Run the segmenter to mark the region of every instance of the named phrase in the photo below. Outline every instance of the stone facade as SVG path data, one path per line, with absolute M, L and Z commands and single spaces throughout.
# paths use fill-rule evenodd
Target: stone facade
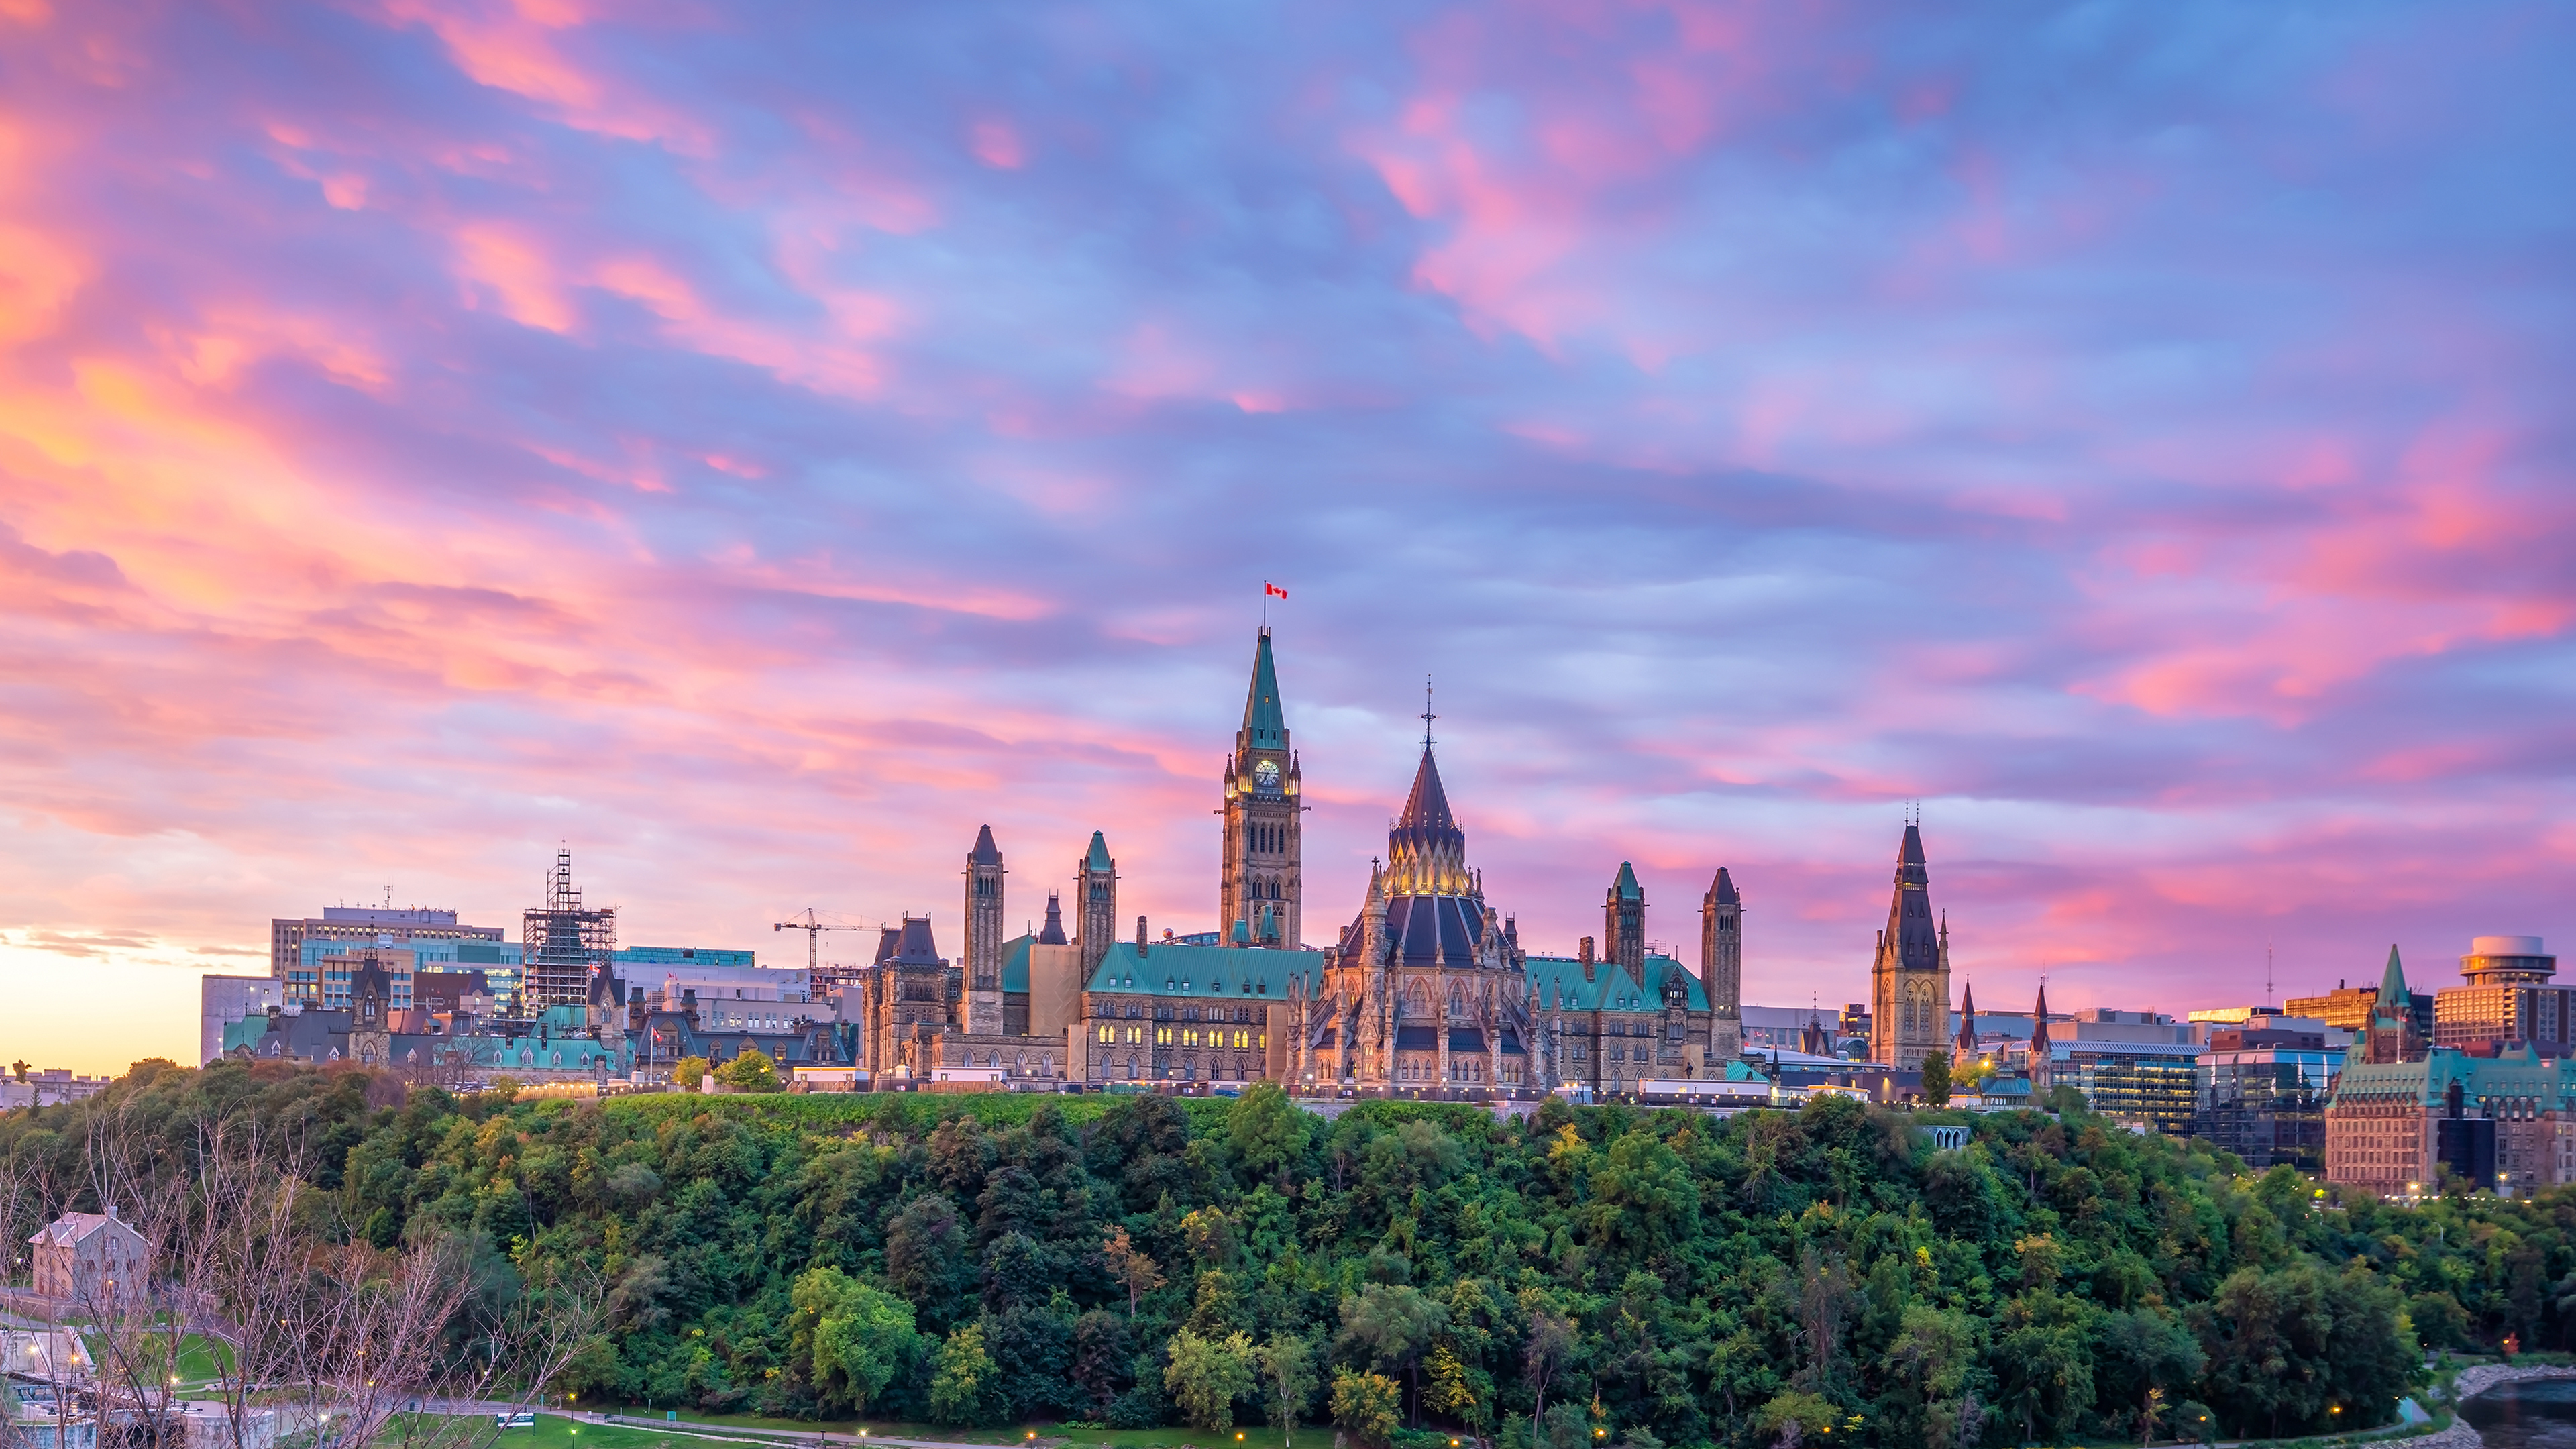
M 1907 1071 L 1919 1071 L 1925 1055 L 1948 1048 L 1949 955 L 1946 921 L 1937 919 L 1929 903 L 1927 864 L 1918 824 L 1908 823 L 1901 841 L 1888 923 L 1880 932 L 1872 965 L 1871 1060 Z

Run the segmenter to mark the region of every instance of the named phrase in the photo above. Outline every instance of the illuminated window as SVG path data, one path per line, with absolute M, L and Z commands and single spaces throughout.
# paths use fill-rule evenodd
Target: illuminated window
M 1263 1032 L 1258 1035 L 1257 1042 L 1259 1047 L 1266 1050 L 1267 1044 L 1267 1033 Z
M 1104 1024 L 1098 1031 L 1098 1041 L 1104 1044 L 1109 1044 L 1114 1040 L 1115 1029 Z
M 1155 1032 L 1155 1043 L 1161 1045 L 1169 1045 L 1172 1040 L 1172 1027 L 1158 1027 Z

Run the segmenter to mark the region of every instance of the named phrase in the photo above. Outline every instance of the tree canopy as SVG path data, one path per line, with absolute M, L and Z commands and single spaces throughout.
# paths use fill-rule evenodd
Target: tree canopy
M 1365 1103 L 1326 1122 L 1264 1085 L 1237 1098 L 645 1096 L 597 1102 L 391 1092 L 368 1074 L 226 1064 L 141 1075 L 88 1102 L 0 1116 L 0 1156 L 75 1164 L 93 1124 L 183 1140 L 206 1114 L 247 1113 L 294 1126 L 315 1149 L 318 1234 L 392 1241 L 431 1231 L 489 1244 L 524 1272 L 575 1262 L 602 1276 L 613 1328 L 564 1383 L 584 1399 L 796 1416 L 922 1418 L 964 1425 L 1047 1419 L 1116 1426 L 1335 1423 L 1361 1443 L 1397 1442 L 1428 1427 L 1496 1434 L 1508 1449 L 1581 1444 L 1774 1446 L 1810 1438 L 1926 1449 L 2129 1434 L 2206 1404 L 2223 1436 L 2287 1434 L 2388 1420 L 2421 1345 L 2564 1341 L 2576 1303 L 2576 1192 L 2516 1203 L 2463 1195 L 2414 1209 L 2356 1196 L 2325 1199 L 2288 1168 L 2257 1175 L 2206 1146 L 2138 1136 L 2080 1112 L 1928 1116 L 1974 1129 L 1965 1149 L 1935 1150 L 1914 1118 L 1837 1097 L 1733 1118 L 1547 1103 L 1525 1122 L 1450 1104 Z

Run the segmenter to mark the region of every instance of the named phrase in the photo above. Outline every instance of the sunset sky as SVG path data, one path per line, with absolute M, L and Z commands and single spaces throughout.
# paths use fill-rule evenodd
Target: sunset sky
M 0 0 L 0 1001 L 0 1057 L 93 1072 L 196 1051 L 197 972 L 264 972 L 266 920 L 385 896 L 515 928 L 560 840 L 628 943 L 743 946 L 802 963 L 771 922 L 807 906 L 856 922 L 927 909 L 954 950 L 961 857 L 988 821 L 1009 858 L 1012 921 L 1036 916 L 1096 827 L 1120 860 L 1123 912 L 1184 931 L 1214 926 L 1218 774 L 1241 710 L 1264 579 L 1308 795 L 1307 936 L 1350 919 L 1412 770 L 1428 674 L 1445 776 L 1490 896 L 1537 948 L 1570 949 L 1626 858 L 1677 946 L 1720 863 L 1746 892 L 1748 1001 L 1860 1000 L 1907 801 L 1920 799 L 1937 906 L 1980 1003 L 2164 1008 L 2252 1002 L 2272 944 L 2282 995 L 2375 976 L 2393 940 L 2419 982 L 2451 980 L 2472 933 L 2538 933 L 2576 949 L 2576 183 L 2576 12 L 2560 5 L 1104 4 L 81 3 Z

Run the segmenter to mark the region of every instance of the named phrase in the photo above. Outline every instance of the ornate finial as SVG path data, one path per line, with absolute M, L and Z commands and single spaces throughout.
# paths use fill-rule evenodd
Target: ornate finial
M 1433 690 L 1430 675 L 1426 674 L 1425 697 L 1425 710 L 1420 717 L 1425 725 L 1424 744 L 1427 751 L 1434 743 L 1430 727 L 1433 720 L 1438 718 L 1432 709 Z

